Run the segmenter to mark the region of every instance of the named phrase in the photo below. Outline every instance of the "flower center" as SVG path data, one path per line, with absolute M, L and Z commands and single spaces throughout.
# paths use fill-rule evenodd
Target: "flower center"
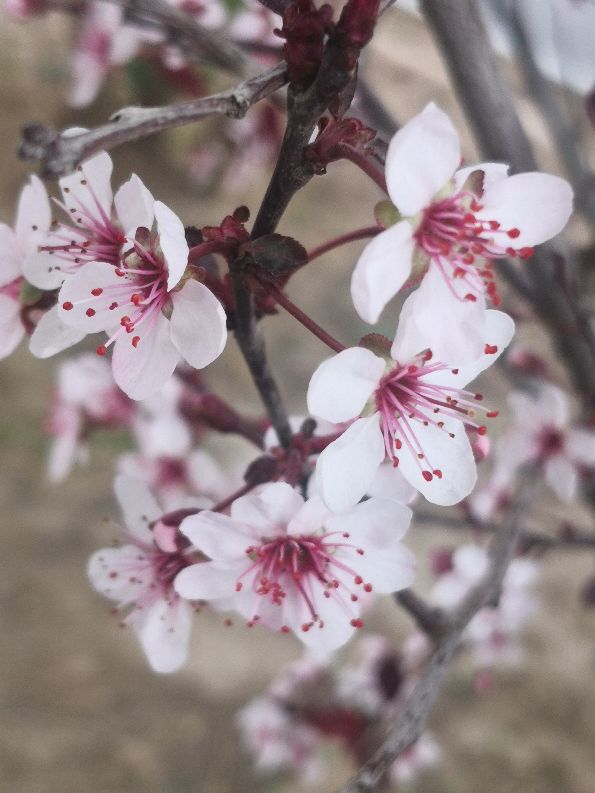
M 399 452 L 405 447 L 416 461 L 424 480 L 431 481 L 434 477 L 442 478 L 442 471 L 433 465 L 418 436 L 420 426 L 434 428 L 438 432 L 444 432 L 454 439 L 454 434 L 446 429 L 444 418 L 456 419 L 473 428 L 481 435 L 487 432 L 487 427 L 474 421 L 479 408 L 488 419 L 497 416 L 498 412 L 482 408 L 477 404 L 483 400 L 483 394 L 470 392 L 454 387 L 438 385 L 426 379 L 430 375 L 448 370 L 457 375 L 459 369 L 452 369 L 441 363 L 430 363 L 427 355 L 418 357 L 418 363 L 404 366 L 398 364 L 384 376 L 374 395 L 377 410 L 381 416 L 381 427 L 384 437 L 386 453 L 396 467 L 399 463 Z M 496 353 L 497 349 L 486 344 L 486 352 Z
M 540 435 L 538 440 L 540 455 L 544 457 L 552 456 L 562 452 L 564 445 L 564 438 L 562 433 L 558 430 L 554 428 L 545 428 Z
M 509 255 L 527 259 L 533 255 L 533 249 L 527 246 L 516 250 L 511 242 L 520 236 L 519 228 L 502 229 L 498 221 L 481 219 L 477 215 L 483 208 L 474 192 L 462 191 L 453 195 L 430 204 L 425 210 L 420 224 L 414 234 L 417 244 L 439 268 L 449 287 L 458 299 L 475 302 L 478 296 L 486 292 L 496 306 L 500 303 L 492 267 L 492 260 Z
M 245 552 L 252 564 L 237 578 L 236 589 L 239 593 L 247 584 L 255 594 L 263 598 L 269 605 L 282 606 L 286 598 L 301 600 L 306 606 L 311 618 L 301 625 L 301 630 L 307 632 L 316 624 L 320 628 L 324 628 L 324 621 L 320 618 L 318 604 L 321 598 L 334 599 L 342 605 L 347 616 L 352 617 L 348 602 L 355 603 L 360 599 L 357 587 L 368 593 L 372 591 L 372 585 L 368 583 L 349 566 L 335 557 L 335 551 L 340 548 L 354 548 L 356 554 L 363 556 L 365 551 L 347 542 L 350 536 L 348 532 L 333 532 L 321 536 L 313 535 L 291 537 L 287 535 L 271 539 L 264 539 L 261 545 L 248 547 Z M 363 626 L 362 619 L 349 619 L 352 626 L 358 628 Z M 261 618 L 257 610 L 248 625 L 253 625 Z M 285 633 L 289 631 L 289 626 L 283 625 L 280 630 Z

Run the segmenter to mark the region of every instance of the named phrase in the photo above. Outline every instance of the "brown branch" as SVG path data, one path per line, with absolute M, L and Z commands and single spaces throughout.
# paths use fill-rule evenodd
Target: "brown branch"
M 425 669 L 407 700 L 398 720 L 388 731 L 380 748 L 360 770 L 338 793 L 373 793 L 377 790 L 389 768 L 400 755 L 419 738 L 442 683 L 450 662 L 460 642 L 463 630 L 478 611 L 494 600 L 499 592 L 505 573 L 514 553 L 520 531 L 520 519 L 533 497 L 537 478 L 532 470 L 527 476 L 520 489 L 518 499 L 493 540 L 490 550 L 490 562 L 488 570 L 480 582 L 470 590 L 460 605 L 449 616 L 449 624 L 437 641 Z
M 43 175 L 57 177 L 73 170 L 79 163 L 98 151 L 111 149 L 118 145 L 152 135 L 163 130 L 187 124 L 214 115 L 225 115 L 231 118 L 242 118 L 252 105 L 272 94 L 287 82 L 286 63 L 280 63 L 261 74 L 243 81 L 233 88 L 213 95 L 188 102 L 153 108 L 127 107 L 115 113 L 108 123 L 91 130 L 72 135 L 57 132 L 43 125 L 36 124 L 24 126 L 19 153 L 21 158 L 41 161 Z
M 395 599 L 410 615 L 415 621 L 419 628 L 432 638 L 439 638 L 447 629 L 449 624 L 447 614 L 441 609 L 427 603 L 412 590 L 407 588 L 394 594 Z
M 521 125 L 511 96 L 481 19 L 479 5 L 472 0 L 422 0 L 422 8 L 445 59 L 460 100 L 465 109 L 485 158 L 510 163 L 513 172 L 532 171 L 537 167 L 527 135 Z M 588 408 L 595 407 L 595 336 L 574 295 L 560 279 L 560 270 L 566 258 L 558 243 L 549 243 L 539 246 L 532 260 L 520 272 L 505 262 L 501 270 L 511 283 L 531 304 L 549 331 Z

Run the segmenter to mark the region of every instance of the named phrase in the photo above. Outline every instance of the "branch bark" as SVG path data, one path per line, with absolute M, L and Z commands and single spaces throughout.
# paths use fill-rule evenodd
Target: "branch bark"
M 19 154 L 21 158 L 41 161 L 43 175 L 55 178 L 71 171 L 84 160 L 98 151 L 111 149 L 121 144 L 152 135 L 163 130 L 187 124 L 214 115 L 225 115 L 231 118 L 242 118 L 252 105 L 267 97 L 287 83 L 286 63 L 282 62 L 262 73 L 242 82 L 233 88 L 213 95 L 188 102 L 153 108 L 127 107 L 115 113 L 107 124 L 88 131 L 72 135 L 61 133 L 39 124 L 27 125 L 23 130 Z
M 513 555 L 520 532 L 520 519 L 533 497 L 536 478 L 535 471 L 530 471 L 521 486 L 517 500 L 493 541 L 490 550 L 490 562 L 488 570 L 482 580 L 472 588 L 459 606 L 449 616 L 449 625 L 437 640 L 432 654 L 424 671 L 406 702 L 399 719 L 388 731 L 382 744 L 376 753 L 338 793 L 375 793 L 392 764 L 400 754 L 419 738 L 431 709 L 437 697 L 450 662 L 460 642 L 463 631 L 475 614 L 482 608 L 494 600 L 499 591 L 508 566 Z

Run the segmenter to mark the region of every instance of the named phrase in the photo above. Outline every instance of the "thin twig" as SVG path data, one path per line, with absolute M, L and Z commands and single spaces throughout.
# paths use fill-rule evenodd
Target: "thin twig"
M 100 150 L 109 150 L 121 144 L 149 136 L 166 129 L 183 125 L 214 115 L 225 115 L 231 118 L 242 118 L 252 105 L 272 94 L 287 82 L 286 64 L 282 62 L 259 75 L 249 78 L 231 89 L 206 97 L 187 102 L 152 108 L 128 107 L 116 112 L 108 123 L 91 130 L 71 135 L 57 132 L 43 125 L 27 125 L 23 130 L 19 154 L 24 159 L 41 160 L 43 175 L 57 177 L 71 171 L 86 158 Z
M 494 538 L 490 550 L 490 562 L 487 572 L 478 584 L 472 588 L 458 608 L 450 615 L 449 624 L 437 641 L 424 671 L 406 702 L 398 720 L 389 730 L 380 748 L 361 769 L 338 793 L 373 793 L 377 790 L 389 768 L 400 755 L 419 738 L 433 704 L 438 694 L 450 662 L 460 642 L 462 632 L 476 613 L 492 601 L 499 591 L 508 565 L 513 556 L 520 531 L 520 519 L 533 496 L 537 478 L 532 470 L 521 486 L 517 501 L 511 509 L 507 518 Z
M 448 621 L 446 613 L 441 609 L 427 603 L 418 595 L 412 590 L 407 588 L 394 594 L 395 599 L 413 618 L 418 626 L 428 635 L 433 638 L 437 638 L 443 634 L 448 626 Z

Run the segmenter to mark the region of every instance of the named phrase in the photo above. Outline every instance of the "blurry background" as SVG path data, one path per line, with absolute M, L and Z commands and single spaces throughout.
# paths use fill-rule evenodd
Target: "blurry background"
M 50 396 L 53 361 L 35 361 L 23 346 L 0 366 L 1 511 L 0 554 L 0 790 L 21 793 L 292 793 L 303 790 L 289 779 L 255 777 L 234 726 L 234 711 L 263 689 L 284 662 L 299 656 L 297 641 L 239 627 L 225 628 L 220 617 L 202 614 L 196 619 L 191 662 L 172 678 L 150 673 L 132 634 L 119 630 L 106 601 L 91 591 L 84 574 L 88 555 L 111 540 L 114 532 L 101 518 L 120 519 L 111 493 L 114 453 L 126 447 L 127 439 L 113 435 L 95 437 L 89 466 L 76 469 L 65 484 L 53 487 L 45 481 L 44 417 Z M 464 659 L 454 664 L 430 723 L 444 753 L 443 764 L 413 787 L 420 793 L 581 793 L 592 790 L 595 776 L 595 614 L 579 604 L 580 588 L 592 570 L 593 558 L 564 550 L 546 558 L 540 592 L 544 602 L 527 639 L 527 662 L 516 670 L 499 673 L 493 691 L 478 698 Z M 0 22 L 0 108 L 1 158 L 0 209 L 2 221 L 12 222 L 18 191 L 30 170 L 15 155 L 20 125 L 33 119 L 63 127 L 99 123 L 118 107 L 135 101 L 130 74 L 110 80 L 91 109 L 75 112 L 64 107 L 71 22 L 55 15 L 19 26 L 4 16 Z M 196 127 L 116 150 L 115 186 L 133 170 L 190 225 L 216 224 L 239 203 L 255 212 L 269 175 L 265 167 L 241 173 L 241 183 L 216 178 L 213 185 L 189 175 L 188 152 Z M 463 136 L 466 156 L 472 161 L 477 155 L 432 41 L 420 20 L 396 9 L 385 16 L 368 58 L 365 74 L 398 120 L 405 121 L 434 99 L 451 114 Z M 351 228 L 367 225 L 380 192 L 348 164 L 332 165 L 326 178 L 315 178 L 291 205 L 280 229 L 310 247 Z M 357 242 L 323 258 L 291 280 L 290 295 L 338 339 L 356 341 L 366 330 L 350 307 L 348 279 L 361 245 Z M 290 318 L 282 315 L 264 321 L 272 363 L 291 411 L 304 413 L 307 378 L 328 351 Z M 519 70 L 505 66 L 543 169 L 564 173 L 540 113 L 525 92 Z M 224 388 L 232 384 L 238 407 L 260 413 L 253 386 L 231 340 L 225 353 L 207 373 L 210 384 Z M 583 145 L 582 156 L 593 158 L 592 139 L 580 96 L 553 84 L 549 86 Z M 437 544 L 454 546 L 466 536 L 413 526 L 408 541 L 420 558 L 419 590 L 429 580 L 422 550 Z M 400 641 L 411 625 L 388 601 L 379 607 L 369 624 Z M 569 514 L 544 491 L 534 506 L 533 528 L 549 529 Z M 351 771 L 340 751 L 330 748 L 329 778 L 315 790 L 332 792 Z M 504 408 L 509 383 L 496 371 L 484 386 L 494 404 Z M 548 342 L 529 323 L 519 332 L 523 341 L 553 361 Z M 224 442 L 215 446 L 223 458 L 238 454 L 250 459 L 251 449 L 239 442 L 232 452 Z M 585 246 L 590 235 L 579 219 L 571 228 L 576 242 Z M 590 514 L 577 508 L 577 520 L 589 527 Z M 506 410 L 495 426 L 505 426 Z

